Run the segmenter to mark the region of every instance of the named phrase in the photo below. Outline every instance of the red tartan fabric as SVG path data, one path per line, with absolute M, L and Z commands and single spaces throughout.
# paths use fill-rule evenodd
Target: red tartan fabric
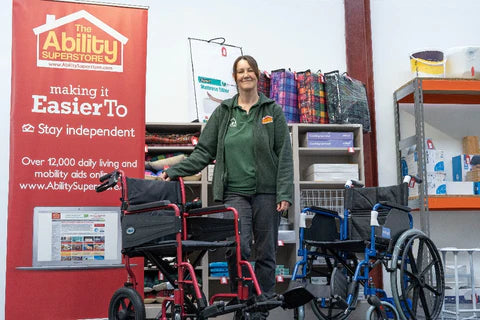
M 264 94 L 267 97 L 271 96 L 270 95 L 270 87 L 271 83 L 270 76 L 267 72 L 261 72 L 260 75 L 258 82 L 258 90 L 259 94 L 260 92 Z
M 325 124 L 329 123 L 325 100 L 325 95 L 323 75 L 314 73 L 309 70 L 297 73 L 298 104 L 300 112 L 300 123 L 318 123 Z

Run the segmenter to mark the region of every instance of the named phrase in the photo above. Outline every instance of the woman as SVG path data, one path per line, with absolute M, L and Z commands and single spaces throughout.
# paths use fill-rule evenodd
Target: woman
M 246 55 L 237 58 L 233 66 L 233 76 L 237 85 L 238 94 L 222 102 L 214 111 L 201 134 L 198 144 L 190 156 L 179 164 L 165 170 L 162 174 L 162 179 L 168 179 L 191 175 L 200 171 L 212 161 L 216 159 L 213 181 L 213 193 L 215 201 L 222 201 L 237 209 L 240 217 L 241 243 L 242 259 L 249 260 L 253 234 L 256 257 L 255 271 L 261 290 L 267 294 L 273 294 L 275 285 L 276 250 L 280 217 L 281 212 L 287 210 L 292 202 L 293 192 L 293 163 L 289 131 L 281 107 L 272 100 L 257 91 L 259 72 L 258 64 L 253 57 Z

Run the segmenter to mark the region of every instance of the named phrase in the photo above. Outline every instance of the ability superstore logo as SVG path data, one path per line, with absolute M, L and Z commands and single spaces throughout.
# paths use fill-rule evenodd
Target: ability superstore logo
M 85 70 L 92 71 L 123 72 L 124 56 L 124 49 L 128 39 L 117 31 L 85 10 L 81 10 L 57 19 L 54 15 L 47 14 L 46 19 L 46 23 L 33 29 L 37 41 L 36 56 L 38 67 Z

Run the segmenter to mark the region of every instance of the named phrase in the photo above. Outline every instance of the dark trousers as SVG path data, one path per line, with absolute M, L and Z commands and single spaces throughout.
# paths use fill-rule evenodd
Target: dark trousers
M 276 255 L 278 236 L 278 229 L 280 221 L 280 213 L 276 211 L 276 196 L 273 194 L 258 194 L 249 196 L 234 194 L 228 194 L 225 198 L 224 202 L 238 211 L 240 219 L 240 232 L 241 250 L 242 260 L 249 260 L 251 253 L 252 240 L 254 240 L 255 259 L 255 274 L 263 293 L 272 294 L 275 292 L 275 279 Z M 232 271 L 236 272 L 236 268 L 228 268 Z M 235 260 L 231 259 L 229 265 Z M 247 272 L 242 269 L 242 273 Z

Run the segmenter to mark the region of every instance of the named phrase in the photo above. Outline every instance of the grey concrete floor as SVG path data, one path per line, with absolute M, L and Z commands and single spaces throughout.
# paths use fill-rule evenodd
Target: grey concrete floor
M 293 319 L 293 310 L 285 310 L 281 308 L 276 308 L 278 309 L 271 310 L 267 320 L 289 320 Z M 369 305 L 366 301 L 360 301 L 357 306 L 357 309 L 353 311 L 348 320 L 365 320 L 366 311 Z M 156 315 L 159 310 L 156 305 L 148 305 L 147 303 L 146 307 L 147 315 L 147 319 L 155 319 Z M 305 320 L 315 320 L 317 319 L 310 307 L 310 303 L 305 306 Z M 211 319 L 224 320 L 233 320 L 233 314 L 228 314 Z

